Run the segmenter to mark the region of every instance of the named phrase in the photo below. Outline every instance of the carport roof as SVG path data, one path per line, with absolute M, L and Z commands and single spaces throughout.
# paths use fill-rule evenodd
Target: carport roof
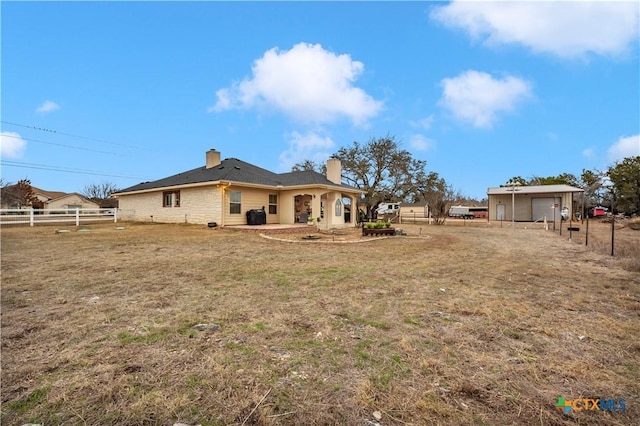
M 527 186 L 525 185 L 515 186 L 516 194 L 529 194 L 552 193 L 570 193 L 583 192 L 585 190 L 568 185 L 561 184 L 559 185 L 541 185 Z M 488 188 L 487 193 L 489 195 L 507 195 L 512 193 L 512 187 L 508 186 L 500 187 Z

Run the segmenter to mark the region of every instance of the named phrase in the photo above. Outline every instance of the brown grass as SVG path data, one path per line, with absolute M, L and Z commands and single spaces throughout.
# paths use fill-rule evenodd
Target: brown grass
M 113 225 L 94 225 L 86 232 L 55 233 L 52 227 L 2 228 L 2 424 L 170 425 L 176 422 L 207 425 L 361 425 L 374 420 L 373 412 L 382 413 L 382 425 L 473 425 L 477 424 L 572 425 L 623 425 L 639 423 L 640 381 L 640 274 L 623 269 L 623 262 L 538 229 L 514 229 L 486 226 L 486 222 L 472 226 L 402 226 L 409 235 L 351 244 L 300 241 L 300 235 L 278 235 L 287 241 L 267 240 L 256 234 L 188 225 L 126 224 L 123 231 Z M 625 398 L 627 411 L 561 413 L 553 407 L 560 395 L 566 398 Z M 217 323 L 219 330 L 196 331 L 191 326 L 200 323 Z M 360 240 L 355 231 L 339 239 Z

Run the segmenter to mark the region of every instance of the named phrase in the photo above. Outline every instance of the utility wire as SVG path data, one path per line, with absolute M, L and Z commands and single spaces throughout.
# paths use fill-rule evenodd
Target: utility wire
M 63 144 L 45 141 L 17 136 L 7 134 L 3 134 L 2 137 L 8 137 L 17 139 L 21 139 L 27 141 L 57 146 L 74 149 L 94 152 L 113 155 L 118 156 L 122 155 L 114 152 L 98 150 L 70 145 Z
M 146 148 L 130 145 L 113 142 L 95 138 L 68 133 L 62 132 L 55 130 L 28 125 L 15 123 L 3 120 L 0 120 L 1 123 L 19 127 L 27 128 L 35 130 L 67 136 L 98 142 L 130 148 L 142 150 L 147 150 Z
M 80 169 L 68 168 L 39 164 L 18 162 L 6 160 L 2 160 L 0 163 L 3 166 L 24 168 L 45 170 L 61 172 L 92 175 L 107 177 L 112 177 L 129 179 L 136 180 L 144 180 L 144 178 L 133 176 L 120 175 L 110 174 L 106 172 L 86 170 Z

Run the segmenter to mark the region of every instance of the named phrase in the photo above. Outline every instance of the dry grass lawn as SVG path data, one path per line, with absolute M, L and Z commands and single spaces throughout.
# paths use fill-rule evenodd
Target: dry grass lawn
M 329 240 L 359 240 L 358 235 L 323 235 L 321 241 L 300 242 L 300 235 L 279 236 L 287 242 L 262 238 L 258 234 L 188 225 L 99 224 L 86 231 L 54 232 L 55 227 L 2 228 L 2 414 L 1 424 L 171 425 L 176 422 L 206 425 L 576 425 L 640 425 L 640 274 L 617 260 L 543 230 L 484 226 L 402 226 L 408 235 L 351 244 L 332 244 Z M 566 399 L 589 398 L 625 399 L 626 411 L 558 411 L 554 406 L 560 395 Z M 218 329 L 195 330 L 195 324 L 217 324 Z M 637 234 L 629 234 L 632 248 Z

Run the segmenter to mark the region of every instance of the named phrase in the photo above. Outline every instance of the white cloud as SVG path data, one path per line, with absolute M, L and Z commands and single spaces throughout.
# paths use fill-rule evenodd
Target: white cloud
M 608 161 L 613 162 L 620 161 L 628 157 L 640 156 L 640 134 L 627 137 L 622 137 L 614 144 L 608 149 Z
M 543 52 L 567 58 L 585 55 L 590 52 L 601 55 L 619 55 L 628 50 L 633 44 L 637 44 L 638 36 L 640 5 L 636 2 L 588 1 L 524 2 L 490 2 L 455 1 L 445 6 L 435 8 L 431 14 L 431 18 L 449 27 L 463 29 L 473 38 L 491 46 L 514 43 L 526 46 L 537 52 Z
M 587 148 L 582 151 L 582 155 L 586 158 L 593 159 L 591 158 L 595 158 L 595 152 L 593 148 Z
M 455 117 L 476 127 L 489 128 L 496 122 L 498 112 L 508 112 L 513 110 L 517 103 L 533 95 L 530 83 L 525 80 L 511 76 L 507 76 L 502 79 L 495 79 L 487 73 L 469 70 L 456 77 L 443 79 L 441 83 L 443 90 L 443 94 L 439 104 L 450 111 Z
M 424 136 L 420 134 L 415 134 L 410 137 L 409 144 L 414 150 L 422 151 L 426 151 L 434 147 L 435 147 L 435 141 Z
M 48 100 L 45 100 L 36 110 L 36 112 L 41 113 L 49 113 L 60 109 L 60 106 L 56 103 L 52 101 Z
M 331 153 L 330 151 L 334 148 L 335 144 L 330 137 L 321 135 L 315 132 L 309 132 L 305 134 L 301 134 L 297 132 L 292 132 L 289 136 L 289 145 L 288 149 L 281 153 L 279 158 L 281 171 L 290 171 L 295 164 L 306 160 L 311 160 L 318 163 L 324 163 Z
M 435 118 L 433 114 L 430 115 L 417 121 L 410 121 L 410 124 L 414 127 L 421 128 L 425 130 L 429 130 L 433 124 L 435 120 Z
M 547 138 L 552 141 L 557 141 L 559 140 L 559 136 L 556 133 L 552 132 L 547 132 L 546 135 Z
M 360 62 L 354 61 L 346 54 L 338 55 L 324 49 L 318 44 L 299 43 L 290 50 L 281 51 L 276 48 L 270 49 L 260 58 L 254 61 L 252 68 L 252 77 L 235 83 L 231 87 L 217 90 L 217 103 L 208 111 L 223 111 L 223 110 L 259 107 L 271 107 L 283 112 L 297 121 L 311 123 L 321 123 L 330 122 L 340 117 L 345 117 L 362 126 L 382 109 L 382 102 L 374 99 L 363 90 L 353 85 L 363 71 L 365 66 Z
M 0 132 L 0 153 L 2 158 L 10 159 L 14 159 L 21 158 L 25 150 L 27 145 L 26 141 L 22 139 L 18 133 L 12 132 Z

